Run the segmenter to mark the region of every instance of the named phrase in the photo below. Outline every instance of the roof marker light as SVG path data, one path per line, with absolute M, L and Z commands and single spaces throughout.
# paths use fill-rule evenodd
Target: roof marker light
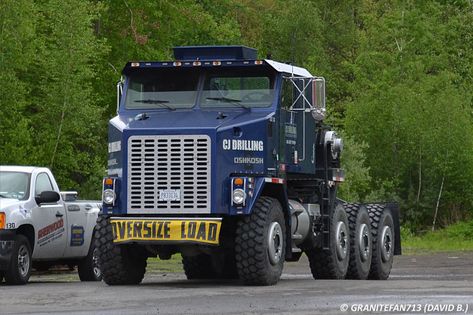
M 177 61 L 172 64 L 175 66 L 180 66 L 183 64 L 181 62 Z
M 220 66 L 221 65 L 221 61 L 213 61 L 212 64 L 214 66 Z
M 131 67 L 139 67 L 140 65 L 140 63 L 138 62 L 132 62 L 131 65 Z
M 193 64 L 193 66 L 201 66 L 201 62 L 199 61 L 194 61 Z
M 257 65 L 262 65 L 263 63 L 263 61 L 261 60 L 256 60 L 255 63 Z

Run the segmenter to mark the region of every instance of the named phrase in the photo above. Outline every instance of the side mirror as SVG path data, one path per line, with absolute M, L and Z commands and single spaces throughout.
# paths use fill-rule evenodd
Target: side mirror
M 317 77 L 312 80 L 312 105 L 313 107 L 311 112 L 313 117 L 316 121 L 322 121 L 325 117 L 326 110 L 325 105 L 325 79 L 322 77 Z
M 117 113 L 118 113 L 121 100 L 121 99 L 123 92 L 123 78 L 120 78 L 122 79 L 118 82 L 117 83 Z
M 40 205 L 44 203 L 55 203 L 59 201 L 60 199 L 60 194 L 54 191 L 43 191 L 37 196 L 35 198 L 37 204 Z

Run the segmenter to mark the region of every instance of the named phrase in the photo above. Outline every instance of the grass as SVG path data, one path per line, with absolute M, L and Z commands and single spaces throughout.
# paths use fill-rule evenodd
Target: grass
M 404 255 L 439 252 L 458 251 L 473 251 L 473 220 L 468 222 L 462 222 L 451 225 L 443 229 L 438 230 L 434 232 L 430 231 L 417 235 L 406 229 L 401 229 L 401 241 Z
M 147 272 L 154 273 L 179 273 L 183 272 L 183 269 L 181 260 L 182 258 L 180 254 L 175 254 L 168 260 L 162 260 L 158 258 L 148 258 L 147 263 Z

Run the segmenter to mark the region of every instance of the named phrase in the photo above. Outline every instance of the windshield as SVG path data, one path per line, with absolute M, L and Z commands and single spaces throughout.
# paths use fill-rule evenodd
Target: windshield
M 11 198 L 21 200 L 27 200 L 28 196 L 30 174 L 21 172 L 14 172 L 0 171 L 0 198 Z
M 269 107 L 272 103 L 274 92 L 271 77 L 258 74 L 224 74 L 211 74 L 206 77 L 201 100 L 201 107 L 241 107 L 245 108 L 258 107 Z
M 130 76 L 126 98 L 125 105 L 127 109 L 154 109 L 165 108 L 169 109 L 184 108 L 190 108 L 194 106 L 197 94 L 197 89 L 199 78 L 199 73 L 193 69 L 185 69 L 173 68 L 171 69 L 163 69 L 159 71 L 142 70 L 132 73 Z

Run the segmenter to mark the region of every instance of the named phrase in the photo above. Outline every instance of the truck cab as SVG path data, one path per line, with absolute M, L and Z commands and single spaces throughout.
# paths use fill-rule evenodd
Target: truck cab
M 124 67 L 122 79 L 117 86 L 117 116 L 109 121 L 108 174 L 103 183 L 103 210 L 99 218 L 103 239 L 99 255 L 106 283 L 140 282 L 143 276 L 146 257 L 158 255 L 165 260 L 175 253 L 181 253 L 187 278 L 217 277 L 228 272 L 250 284 L 275 284 L 280 277 L 284 260 L 297 260 L 302 253 L 317 249 L 330 251 L 336 237 L 346 239 L 340 250 L 348 251 L 349 227 L 345 219 L 343 231 L 331 232 L 334 210 L 345 213 L 342 203 L 336 199 L 336 186 L 345 179 L 339 163 L 343 145 L 336 133 L 323 123 L 325 116 L 325 80 L 300 67 L 271 60 L 258 59 L 256 50 L 241 46 L 195 47 L 174 47 L 175 61 L 130 62 Z M 134 277 L 119 276 L 116 271 L 107 272 L 118 262 L 136 272 Z M 253 256 L 260 250 L 265 262 L 253 272 L 247 267 L 255 262 L 256 257 L 248 257 L 247 250 Z M 255 245 L 248 237 L 258 239 L 263 243 Z M 113 238 L 107 242 L 104 237 L 111 234 Z M 342 264 L 349 265 L 346 254 Z M 112 259 L 110 252 L 118 253 Z

